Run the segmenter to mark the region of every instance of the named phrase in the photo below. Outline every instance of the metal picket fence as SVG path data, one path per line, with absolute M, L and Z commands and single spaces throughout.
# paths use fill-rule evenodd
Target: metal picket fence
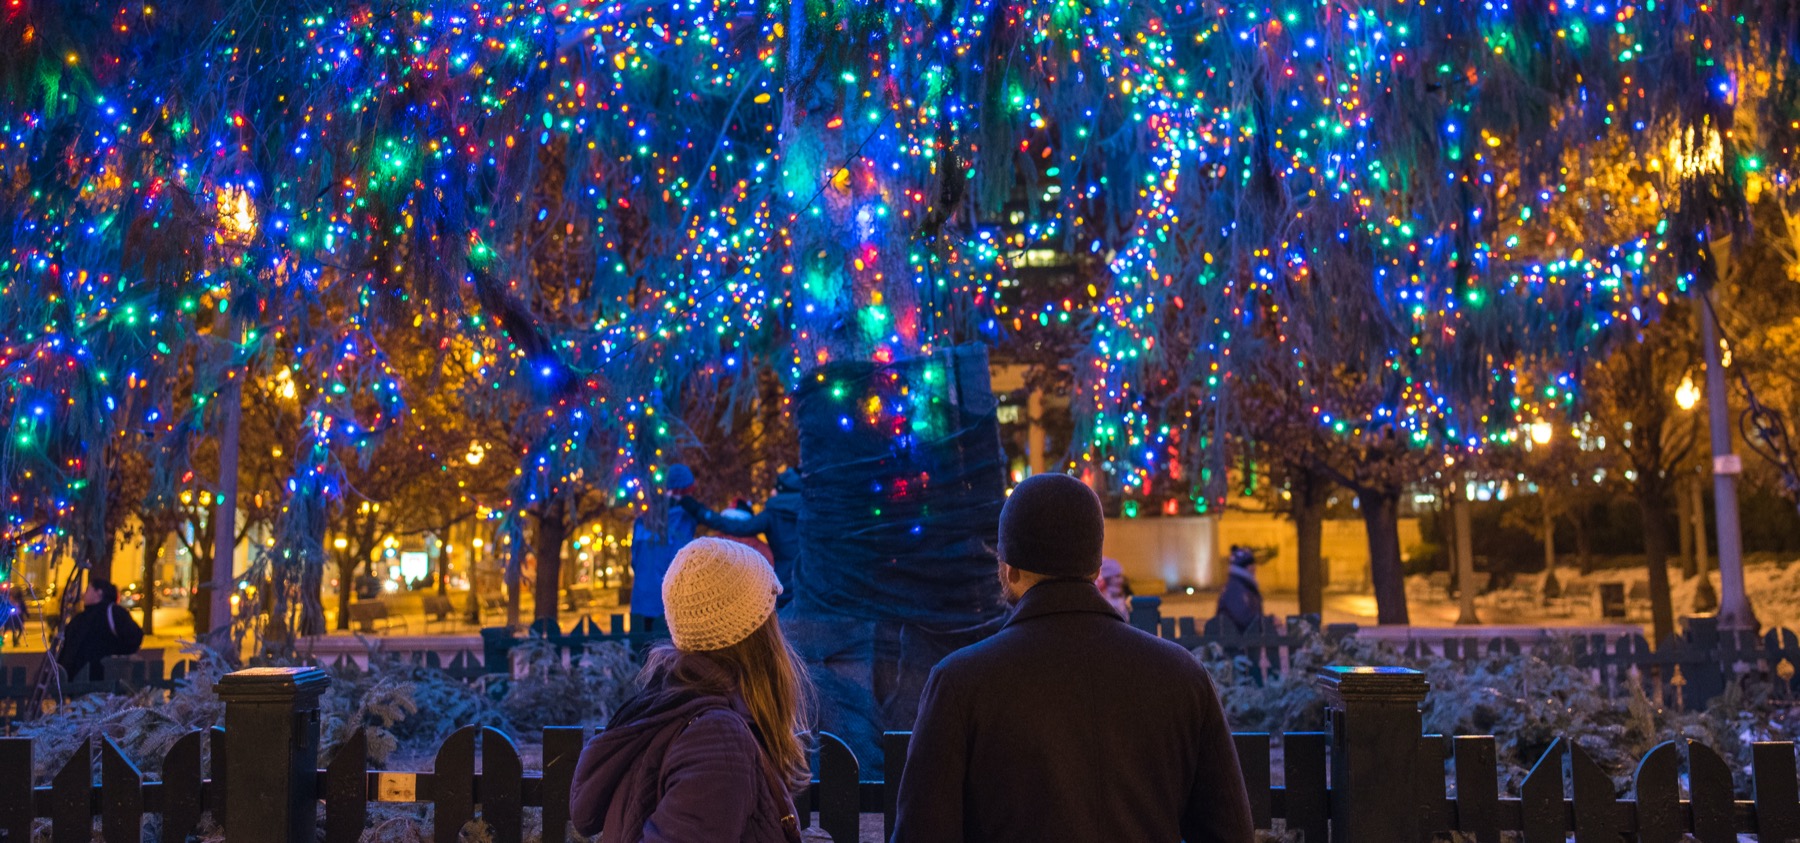
M 1641 759 L 1628 794 L 1616 794 L 1612 781 L 1581 747 L 1560 738 L 1551 745 L 1514 794 L 1502 793 L 1494 736 L 1444 737 L 1422 734 L 1420 707 L 1428 691 L 1422 673 L 1400 668 L 1331 667 L 1316 679 L 1327 698 L 1329 729 L 1323 733 L 1238 734 L 1236 744 L 1258 828 L 1296 831 L 1303 840 L 1342 843 L 1422 842 L 1455 830 L 1480 841 L 1499 841 L 1503 832 L 1517 832 L 1525 843 L 1562 843 L 1572 833 L 1578 843 L 1676 843 L 1689 833 L 1703 843 L 1737 843 L 1743 834 L 1762 843 L 1800 839 L 1800 786 L 1793 743 L 1754 744 L 1749 793 L 1735 792 L 1732 771 L 1720 754 L 1698 743 L 1664 743 Z M 48 820 L 52 843 L 86 843 L 98 829 L 108 843 L 138 843 L 146 815 L 160 816 L 157 838 L 170 843 L 187 840 L 207 814 L 220 823 L 230 843 L 312 843 L 322 802 L 326 840 L 354 840 L 361 834 L 373 803 L 430 804 L 434 841 L 453 843 L 472 819 L 486 823 L 495 843 L 520 843 L 530 808 L 541 812 L 542 842 L 561 843 L 569 838 L 569 795 L 576 760 L 588 735 L 576 728 L 545 729 L 541 771 L 527 772 L 512 739 L 497 730 L 463 727 L 444 740 L 429 772 L 371 770 L 361 737 L 338 748 L 324 769 L 317 769 L 320 694 L 328 680 L 318 668 L 258 668 L 231 674 L 217 686 L 226 704 L 225 727 L 183 736 L 163 759 L 161 780 L 148 781 L 109 738 L 83 747 L 43 786 L 32 785 L 33 743 L 23 738 L 0 739 L 0 842 L 28 841 L 36 821 Z M 817 782 L 800 799 L 803 816 L 839 843 L 857 840 L 863 815 L 885 814 L 885 828 L 892 830 L 897 783 L 910 735 L 889 732 L 884 749 L 888 767 L 869 781 L 848 747 L 831 735 L 821 735 Z

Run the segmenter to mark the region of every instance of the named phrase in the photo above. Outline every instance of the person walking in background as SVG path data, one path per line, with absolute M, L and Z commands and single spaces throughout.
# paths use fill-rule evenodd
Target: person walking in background
M 695 479 L 691 469 L 683 464 L 673 464 L 664 479 L 669 496 L 655 505 L 662 512 L 641 514 L 634 523 L 631 550 L 632 582 L 631 599 L 632 631 L 653 633 L 662 627 L 664 615 L 662 596 L 662 579 L 677 551 L 694 539 L 695 521 L 675 503 L 694 485 Z M 660 530 L 653 520 L 654 513 L 662 516 Z
M 802 497 L 802 478 L 793 468 L 785 468 L 777 477 L 775 493 L 766 502 L 762 511 L 747 518 L 733 518 L 711 511 L 693 498 L 684 496 L 680 500 L 681 507 L 698 523 L 729 536 L 743 537 L 761 535 L 772 555 L 771 563 L 785 590 L 779 604 L 783 606 L 792 600 L 795 573 L 800 545 L 798 526 Z
M 730 508 L 719 512 L 717 516 L 740 527 L 757 514 L 755 508 L 747 499 L 737 498 Z M 773 566 L 774 558 L 769 546 L 754 533 L 747 535 L 737 535 L 721 530 L 714 530 L 718 535 L 746 545 L 755 550 Z M 692 496 L 681 498 L 678 502 L 689 515 L 698 521 L 698 513 L 705 511 Z M 783 603 L 790 597 L 790 593 L 784 591 L 782 598 Z
M 16 647 L 20 645 L 24 632 L 25 622 L 28 615 L 28 604 L 24 593 L 25 585 L 13 585 L 8 588 L 6 601 L 0 610 L 5 612 L 4 623 L 0 623 L 0 635 L 11 634 L 12 646 Z
M 1233 544 L 1228 555 L 1229 574 L 1226 586 L 1219 596 L 1215 616 L 1230 623 L 1238 631 L 1246 631 L 1260 624 L 1264 618 L 1262 597 L 1254 569 L 1256 562 L 1253 550 Z
M 1100 501 L 1089 487 L 1067 474 L 1037 474 L 1023 481 L 1006 500 L 999 520 L 998 572 L 1005 599 L 1015 611 L 995 636 L 952 654 L 932 671 L 923 692 L 899 788 L 895 843 L 1037 843 L 1041 841 L 1132 841 L 1136 843 L 1252 843 L 1254 832 L 1248 797 L 1227 721 L 1212 681 L 1192 653 L 1124 623 L 1095 587 L 1105 526 Z
M 1096 580 L 1096 586 L 1106 600 L 1123 619 L 1130 620 L 1132 594 L 1121 564 L 1118 560 L 1109 557 L 1102 560 L 1099 574 Z
M 135 654 L 142 646 L 143 631 L 127 610 L 117 605 L 118 593 L 116 585 L 108 581 L 95 579 L 83 594 L 84 609 L 69 622 L 56 659 L 71 681 L 81 681 L 81 671 L 87 670 L 87 679 L 98 681 L 103 679 L 102 662 L 106 657 Z
M 809 749 L 800 736 L 811 727 L 814 693 L 803 665 L 784 639 L 774 612 L 781 587 L 765 560 L 744 544 L 716 538 L 699 538 L 679 550 L 660 585 L 672 640 L 651 650 L 640 675 L 643 689 L 616 712 L 607 728 L 584 747 L 575 770 L 570 807 L 575 829 L 584 835 L 602 834 L 601 843 L 797 843 L 801 839 L 792 794 L 803 790 L 810 780 Z

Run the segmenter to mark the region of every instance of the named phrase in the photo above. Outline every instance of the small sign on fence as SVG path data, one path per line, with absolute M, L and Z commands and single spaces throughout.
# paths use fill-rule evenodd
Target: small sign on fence
M 417 788 L 418 775 L 410 773 L 383 772 L 379 774 L 375 802 L 417 802 Z

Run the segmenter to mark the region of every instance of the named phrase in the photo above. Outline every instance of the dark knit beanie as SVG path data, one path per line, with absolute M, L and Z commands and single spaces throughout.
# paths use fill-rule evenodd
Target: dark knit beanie
M 1101 503 L 1094 491 L 1079 480 L 1066 474 L 1048 473 L 1030 476 L 1016 487 L 1003 505 L 999 527 L 999 554 L 1001 561 L 1013 567 L 1042 575 L 1090 579 L 1096 576 L 1101 565 L 1104 524 Z

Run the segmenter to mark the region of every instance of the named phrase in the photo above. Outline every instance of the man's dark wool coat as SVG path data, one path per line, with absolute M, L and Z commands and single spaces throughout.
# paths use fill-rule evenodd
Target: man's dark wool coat
M 933 671 L 925 688 L 901 780 L 895 843 L 1041 843 L 1045 841 L 1131 841 L 1135 843 L 1253 843 L 1253 820 L 1230 732 L 1212 681 L 1189 651 L 1127 625 L 1089 582 L 1052 579 L 1027 591 L 1003 629 L 990 639 L 952 654 Z

